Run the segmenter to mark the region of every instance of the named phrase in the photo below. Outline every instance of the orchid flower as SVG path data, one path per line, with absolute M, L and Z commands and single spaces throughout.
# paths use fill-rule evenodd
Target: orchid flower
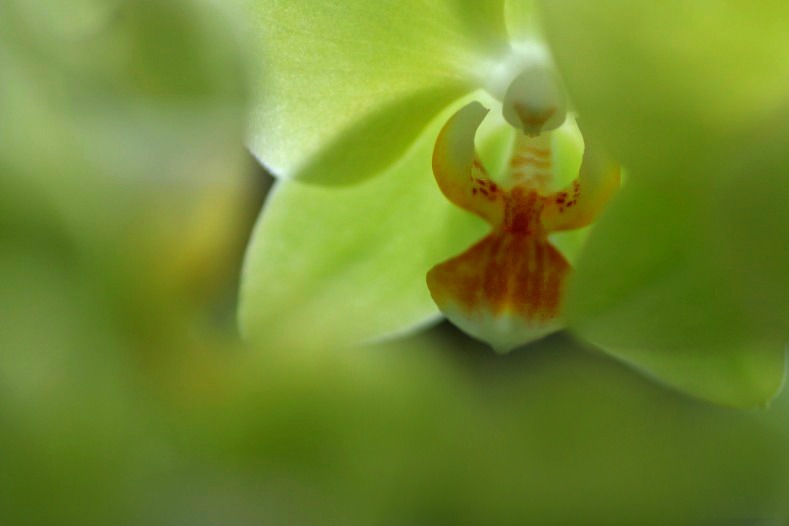
M 247 254 L 239 319 L 245 337 L 261 345 L 281 347 L 351 345 L 412 331 L 436 319 L 439 306 L 462 326 L 446 293 L 459 281 L 445 262 L 481 239 L 488 244 L 507 229 L 501 214 L 523 189 L 510 181 L 495 206 L 467 204 L 448 185 L 459 171 L 474 169 L 485 183 L 501 185 L 483 174 L 503 174 L 518 137 L 537 133 L 550 148 L 551 188 L 538 192 L 540 236 L 509 237 L 509 243 L 532 242 L 560 229 L 558 191 L 576 178 L 596 177 L 589 167 L 581 168 L 581 142 L 574 116 L 580 114 L 588 158 L 607 150 L 629 170 L 628 184 L 594 227 L 576 262 L 581 234 L 544 244 L 556 276 L 566 273 L 562 258 L 577 270 L 568 284 L 559 322 L 608 353 L 677 388 L 714 402 L 740 406 L 765 404 L 782 386 L 787 328 L 786 256 L 786 207 L 777 206 L 788 193 L 784 177 L 775 175 L 786 169 L 784 122 L 787 38 L 777 22 L 788 10 L 780 3 L 757 7 L 713 2 L 683 4 L 552 2 L 443 0 L 427 3 L 414 0 L 396 2 L 251 0 L 248 6 L 252 47 L 260 66 L 248 145 L 255 155 L 279 180 L 262 213 Z M 494 344 L 505 349 L 556 329 L 550 322 L 525 335 L 498 317 Z M 586 225 L 608 199 L 615 169 L 600 171 L 600 202 L 583 209 L 590 216 L 569 225 Z M 525 101 L 559 109 L 538 118 L 536 128 L 519 111 Z M 451 200 L 485 218 L 495 229 L 487 239 L 485 223 L 456 208 L 438 191 L 435 180 Z M 493 110 L 476 133 L 479 158 L 475 164 L 473 132 L 484 112 L 474 100 Z M 489 340 L 481 317 L 465 329 Z M 556 70 L 572 104 L 563 107 L 563 91 L 549 80 Z M 441 141 L 462 134 L 463 148 Z

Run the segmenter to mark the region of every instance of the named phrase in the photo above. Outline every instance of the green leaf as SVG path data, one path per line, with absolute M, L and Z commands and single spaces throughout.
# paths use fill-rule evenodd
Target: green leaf
M 260 218 L 248 251 L 243 278 L 240 321 L 245 336 L 258 343 L 292 348 L 334 344 L 347 345 L 401 331 L 425 322 L 439 315 L 425 284 L 425 274 L 434 265 L 462 251 L 485 234 L 487 227 L 478 218 L 455 207 L 444 198 L 438 189 L 431 170 L 432 149 L 439 130 L 451 113 L 446 111 L 422 135 L 406 156 L 378 177 L 358 185 L 342 188 L 321 187 L 294 181 L 282 181 L 277 184 Z M 501 128 L 502 118 L 491 115 L 478 136 L 495 139 L 484 149 L 486 158 L 497 157 L 509 144 L 509 134 L 491 133 Z
M 666 165 L 681 159 L 717 153 L 718 139 L 739 134 L 749 123 L 764 120 L 786 104 L 786 87 L 789 83 L 789 33 L 786 29 L 789 4 L 781 0 L 770 0 L 762 2 L 705 0 L 632 1 L 610 0 L 566 0 L 558 2 L 542 0 L 539 4 L 545 31 L 573 102 L 587 123 L 628 167 Z
M 252 21 L 253 59 L 261 66 L 256 77 L 249 146 L 258 158 L 277 176 L 333 183 L 357 182 L 378 173 L 398 159 L 419 133 L 439 111 L 477 85 L 486 61 L 506 52 L 506 31 L 504 27 L 502 0 L 381 1 L 351 0 L 340 2 L 332 0 L 251 0 L 249 17 Z

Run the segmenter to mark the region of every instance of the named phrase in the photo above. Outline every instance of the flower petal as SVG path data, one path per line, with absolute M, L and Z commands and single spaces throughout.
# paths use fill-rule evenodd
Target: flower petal
M 722 345 L 713 350 L 691 347 L 664 350 L 657 352 L 649 348 L 602 346 L 605 351 L 643 371 L 648 375 L 670 386 L 692 395 L 718 404 L 735 407 L 764 407 L 778 394 L 784 383 L 785 350 L 779 344 L 754 342 L 746 345 Z
M 252 0 L 250 13 L 261 69 L 258 76 L 249 143 L 254 154 L 278 176 L 338 183 L 356 182 L 374 174 L 395 162 L 430 120 L 453 100 L 473 90 L 485 60 L 505 52 L 507 44 L 503 18 L 503 0 L 439 0 L 431 2 L 412 0 L 370 2 L 366 0 L 332 1 Z
M 596 225 L 580 258 L 568 296 L 566 312 L 570 325 L 583 337 L 598 344 L 608 352 L 649 371 L 666 382 L 713 401 L 733 405 L 749 405 L 766 402 L 780 390 L 784 369 L 783 342 L 772 332 L 766 332 L 763 316 L 751 309 L 738 285 L 737 272 L 732 270 L 726 250 L 705 234 L 708 228 L 717 228 L 716 218 L 708 215 L 710 206 L 687 177 L 685 187 L 678 180 L 669 188 L 659 176 L 645 177 L 631 177 L 622 195 Z
M 789 13 L 786 2 L 620 2 L 604 0 L 594 3 L 572 0 L 564 2 L 540 2 L 549 39 L 570 93 L 591 132 L 598 135 L 631 172 L 630 186 L 597 226 L 579 265 L 567 309 L 580 333 L 611 349 L 642 349 L 633 360 L 648 365 L 669 381 L 677 380 L 685 367 L 678 352 L 710 355 L 708 368 L 691 368 L 702 396 L 735 404 L 769 399 L 780 386 L 787 333 L 786 269 L 789 264 L 785 204 L 789 191 L 784 182 L 789 163 L 785 146 L 788 135 L 785 123 L 789 38 L 783 23 Z M 736 401 L 731 392 L 721 392 L 721 381 L 742 387 Z M 761 370 L 759 382 L 747 380 L 750 370 Z M 752 360 L 751 367 L 734 367 L 738 360 Z M 731 378 L 732 370 L 744 375 L 738 382 Z M 666 367 L 658 367 L 653 359 L 666 360 Z M 772 361 L 772 370 L 759 364 Z M 726 350 L 741 349 L 742 356 Z M 748 351 L 768 348 L 772 352 Z
M 767 118 L 786 103 L 786 87 L 789 83 L 789 33 L 786 29 L 789 3 L 778 0 L 762 2 L 721 2 L 717 0 L 669 0 L 660 2 L 608 0 L 593 2 L 586 0 L 542 1 L 539 5 L 546 34 L 572 100 L 592 131 L 599 134 L 615 156 L 628 167 L 665 165 L 679 159 L 715 153 L 718 139 L 737 133 L 751 122 Z
M 243 332 L 253 341 L 291 347 L 353 344 L 403 330 L 431 319 L 439 314 L 425 286 L 424 275 L 434 264 L 457 253 L 484 235 L 486 228 L 483 222 L 450 204 L 436 188 L 430 166 L 433 144 L 441 126 L 452 113 L 446 112 L 434 122 L 404 158 L 376 179 L 348 188 L 328 188 L 281 180 L 270 199 L 259 221 L 247 255 L 243 281 L 240 319 Z M 481 128 L 483 158 L 497 158 L 509 145 L 510 134 L 492 133 L 500 130 L 502 119 L 491 116 Z M 485 136 L 493 141 L 485 147 Z
M 708 237 L 709 250 L 720 263 L 728 268 L 728 288 L 737 291 L 744 311 L 757 327 L 756 333 L 781 342 L 789 342 L 789 205 L 789 148 L 789 106 L 781 113 L 777 113 L 770 123 L 763 123 L 727 148 L 729 154 L 720 158 L 715 183 L 709 190 L 710 209 L 704 227 Z
M 535 4 L 534 0 L 505 0 L 505 20 L 509 36 L 512 41 L 522 41 L 533 37 L 538 30 L 535 9 Z

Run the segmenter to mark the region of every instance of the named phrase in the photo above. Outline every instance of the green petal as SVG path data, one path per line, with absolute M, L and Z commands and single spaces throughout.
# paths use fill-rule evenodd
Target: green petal
M 717 227 L 716 217 L 709 214 L 712 206 L 704 193 L 692 190 L 693 185 L 681 186 L 678 182 L 667 189 L 665 181 L 657 177 L 633 176 L 620 197 L 593 230 L 579 262 L 568 299 L 567 313 L 571 326 L 583 337 L 599 345 L 609 352 L 649 372 L 669 384 L 711 401 L 735 406 L 761 404 L 770 400 L 781 387 L 784 370 L 783 344 L 775 331 L 767 331 L 765 318 L 750 306 L 739 284 L 737 267 L 727 253 L 730 247 L 718 245 L 708 231 Z
M 579 267 L 567 310 L 580 333 L 629 361 L 652 371 L 664 380 L 708 399 L 737 406 L 768 401 L 780 387 L 783 370 L 783 348 L 789 334 L 786 268 L 789 264 L 786 172 L 789 168 L 785 145 L 789 135 L 786 125 L 785 87 L 789 78 L 789 35 L 783 25 L 789 10 L 784 2 L 620 2 L 604 0 L 594 3 L 572 0 L 564 2 L 540 2 L 547 35 L 575 105 L 593 133 L 598 134 L 629 169 L 633 177 L 617 203 L 595 229 Z
M 789 32 L 785 28 L 789 15 L 789 3 L 778 0 L 761 2 L 705 0 L 632 1 L 608 0 L 593 2 L 586 0 L 543 1 L 539 3 L 545 30 L 573 102 L 592 130 L 597 131 L 627 167 L 663 165 L 682 158 L 717 153 L 717 139 L 740 133 L 744 127 L 767 118 L 786 104 L 786 87 L 789 83 Z
M 352 344 L 404 330 L 439 315 L 425 285 L 425 274 L 434 265 L 462 251 L 485 234 L 487 227 L 477 218 L 451 205 L 439 191 L 431 171 L 432 148 L 439 130 L 452 112 L 444 112 L 429 128 L 403 159 L 379 176 L 362 184 L 344 188 L 325 188 L 293 181 L 280 181 L 264 209 L 248 252 L 243 279 L 240 321 L 244 334 L 254 342 L 287 347 L 313 347 L 317 345 Z M 511 135 L 500 131 L 503 120 L 494 109 L 478 135 L 491 138 L 481 143 L 483 159 L 504 157 L 502 152 L 509 147 Z
M 737 291 L 744 310 L 763 336 L 783 342 L 789 342 L 789 205 L 789 148 L 789 113 L 785 111 L 776 115 L 769 124 L 764 124 L 727 148 L 729 154 L 721 157 L 718 168 L 714 170 L 715 183 L 709 188 L 710 209 L 705 227 L 709 237 L 709 249 L 728 270 L 728 288 Z
M 257 76 L 249 142 L 251 150 L 277 176 L 334 183 L 347 183 L 362 180 L 393 164 L 439 111 L 481 82 L 485 61 L 506 51 L 506 31 L 504 27 L 502 0 L 441 0 L 425 2 L 415 0 L 378 2 L 363 0 L 301 0 L 250 0 L 254 59 L 261 66 Z
M 534 0 L 505 0 L 505 18 L 507 30 L 511 40 L 516 42 L 533 38 L 539 31 L 535 14 L 535 4 Z
M 782 389 L 784 381 L 785 351 L 780 344 L 755 342 L 747 345 L 732 345 L 724 344 L 714 349 L 708 349 L 689 347 L 673 349 L 655 350 L 648 347 L 622 348 L 610 346 L 600 346 L 607 352 L 639 369 L 659 381 L 686 393 L 714 403 L 734 407 L 765 407 Z

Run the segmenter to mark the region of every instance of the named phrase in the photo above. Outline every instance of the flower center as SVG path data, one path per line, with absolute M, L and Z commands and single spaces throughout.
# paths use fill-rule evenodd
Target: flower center
M 534 137 L 521 134 L 516 142 L 506 183 L 499 185 L 492 180 L 475 149 L 474 137 L 488 110 L 478 103 L 471 103 L 457 112 L 447 123 L 437 139 L 433 157 L 433 171 L 440 189 L 450 201 L 488 221 L 492 232 L 463 253 L 433 267 L 427 274 L 427 284 L 433 299 L 447 318 L 471 335 L 489 343 L 500 353 L 542 337 L 561 328 L 561 310 L 566 282 L 571 270 L 569 263 L 548 238 L 549 233 L 581 228 L 590 224 L 619 187 L 619 166 L 591 141 L 586 146 L 578 178 L 558 191 L 549 187 L 552 177 L 550 132 Z
M 509 124 L 531 136 L 555 129 L 564 124 L 567 108 L 566 97 L 547 48 L 535 40 L 512 45 L 510 54 L 491 68 L 489 77 L 484 83 L 488 92 L 503 102 L 503 115 Z

